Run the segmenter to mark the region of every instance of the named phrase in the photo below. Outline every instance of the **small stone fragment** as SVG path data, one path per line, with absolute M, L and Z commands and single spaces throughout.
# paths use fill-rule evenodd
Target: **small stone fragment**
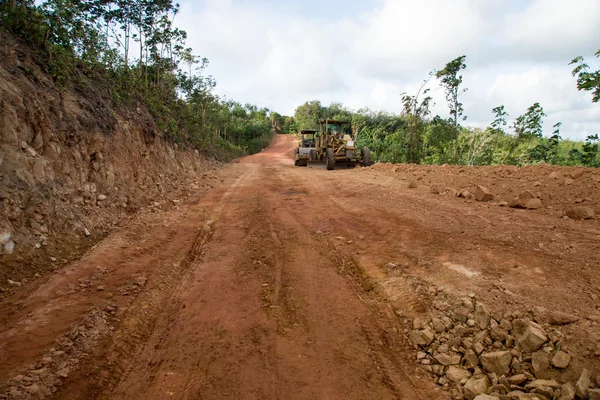
M 542 329 L 537 327 L 532 324 L 530 324 L 516 341 L 517 344 L 522 351 L 526 353 L 530 353 L 535 351 L 539 349 L 548 339 L 545 333 Z
M 589 370 L 585 369 L 582 372 L 582 373 L 575 386 L 576 395 L 582 399 L 586 399 L 587 397 L 590 384 L 591 378 Z
M 548 354 L 542 351 L 532 354 L 532 361 L 531 361 L 534 374 L 537 379 L 544 379 L 548 378 L 548 370 L 550 362 Z
M 569 382 L 561 386 L 561 395 L 559 399 L 560 400 L 571 400 L 575 399 L 576 391 L 576 390 L 572 383 Z
M 536 195 L 529 191 L 526 191 L 519 194 L 517 198 L 513 199 L 508 205 L 513 208 L 534 209 L 540 208 L 542 205 L 541 201 Z
M 498 352 L 485 353 L 480 356 L 480 360 L 485 370 L 490 373 L 495 373 L 497 376 L 508 375 L 510 369 L 510 365 L 512 357 L 509 351 L 496 351 Z
M 583 206 L 575 206 L 567 209 L 566 214 L 570 219 L 579 220 L 589 220 L 595 218 L 595 211 L 591 207 Z
M 475 196 L 474 196 L 477 201 L 484 202 L 490 201 L 494 199 L 494 196 L 486 187 L 482 186 L 477 186 L 475 193 Z
M 409 337 L 410 341 L 416 345 L 427 346 L 434 340 L 434 334 L 430 330 L 427 329 L 423 330 L 417 330 L 411 331 Z
M 589 389 L 588 392 L 588 396 L 589 400 L 600 400 L 600 389 Z
M 446 372 L 446 377 L 452 382 L 460 382 L 461 380 L 470 378 L 471 374 L 470 372 L 465 369 L 461 367 L 455 366 L 450 366 Z
M 563 369 L 567 368 L 569 364 L 571 359 L 570 355 L 563 351 L 558 351 L 554 356 L 552 359 L 552 365 L 557 368 L 562 369 Z
M 482 394 L 486 394 L 488 387 L 490 386 L 490 382 L 487 376 L 483 375 L 477 375 L 479 376 L 474 376 L 468 379 L 463 388 L 464 396 L 467 400 L 474 400 L 477 396 Z

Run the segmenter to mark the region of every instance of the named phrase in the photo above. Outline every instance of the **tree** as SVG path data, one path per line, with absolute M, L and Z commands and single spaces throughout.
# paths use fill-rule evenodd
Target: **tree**
M 542 138 L 542 133 L 543 119 L 546 115 L 540 104 L 537 102 L 527 109 L 526 113 L 518 117 L 513 124 L 514 139 L 504 160 L 504 164 L 508 161 L 512 161 L 516 162 L 518 160 L 510 160 L 518 146 L 524 143 L 531 143 L 532 139 L 536 139 Z
M 458 150 L 459 120 L 466 120 L 467 116 L 463 116 L 463 106 L 459 99 L 460 94 L 467 92 L 466 88 L 460 88 L 463 81 L 463 76 L 459 72 L 466 68 L 465 60 L 466 56 L 463 55 L 447 63 L 445 67 L 436 73 L 436 77 L 440 80 L 440 85 L 445 88 L 446 99 L 448 103 L 452 123 L 455 129 L 454 140 L 454 162 L 457 163 L 459 157 Z
M 424 130 L 424 124 L 425 120 L 430 114 L 430 105 L 432 101 L 432 97 L 427 95 L 430 89 L 424 89 L 433 75 L 432 71 L 426 80 L 423 81 L 415 96 L 411 96 L 405 93 L 402 94 L 403 109 L 402 114 L 407 120 L 407 126 L 409 137 L 408 143 L 407 162 L 412 163 L 421 164 L 422 156 L 421 148 L 422 142 L 422 137 Z M 418 99 L 421 94 L 425 96 L 422 100 Z
M 583 57 L 579 56 L 572 60 L 569 65 L 576 65 L 572 72 L 572 76 L 577 77 L 577 86 L 578 90 L 592 91 L 592 101 L 596 103 L 600 101 L 600 69 L 589 72 L 589 65 L 585 63 Z M 596 57 L 600 57 L 600 49 L 595 54 Z

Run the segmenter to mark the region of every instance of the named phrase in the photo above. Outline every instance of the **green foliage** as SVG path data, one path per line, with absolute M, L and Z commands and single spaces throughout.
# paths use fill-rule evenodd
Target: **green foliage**
M 0 2 L 0 20 L 2 26 L 28 42 L 37 52 L 40 62 L 57 82 L 64 86 L 89 84 L 91 77 L 109 87 L 114 102 L 125 105 L 144 104 L 153 116 L 158 127 L 167 138 L 225 158 L 250 152 L 256 152 L 268 145 L 272 136 L 270 111 L 221 99 L 212 93 L 216 83 L 212 77 L 203 75 L 209 61 L 193 54 L 192 49 L 185 46 L 186 33 L 173 25 L 174 17 L 179 13 L 179 5 L 170 0 L 48 0 L 37 3 L 31 0 L 8 0 Z M 131 44 L 137 45 L 138 60 L 132 60 Z
M 579 91 L 583 90 L 592 92 L 592 102 L 600 102 L 600 69 L 593 71 L 589 70 L 589 65 L 585 63 L 584 58 L 580 56 L 573 59 L 569 65 L 576 65 L 572 72 L 572 76 L 577 77 L 577 87 Z M 596 57 L 600 57 L 600 49 L 595 54 Z

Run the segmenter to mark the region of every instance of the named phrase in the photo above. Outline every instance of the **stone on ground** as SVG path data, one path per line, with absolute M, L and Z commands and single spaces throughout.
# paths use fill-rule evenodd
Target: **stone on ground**
M 569 208 L 566 212 L 566 214 L 569 218 L 577 220 L 587 220 L 595 218 L 595 212 L 592 208 L 585 206 L 576 206 Z
M 532 325 L 529 325 L 517 340 L 516 342 L 519 347 L 523 352 L 527 353 L 531 353 L 538 350 L 548 339 L 545 333 L 542 329 Z
M 477 375 L 479 376 L 474 376 L 467 380 L 463 388 L 464 397 L 468 400 L 474 400 L 478 395 L 485 394 L 490 385 L 490 382 L 487 376 L 483 375 Z
M 512 360 L 511 352 L 507 351 L 496 351 L 498 352 L 485 353 L 480 356 L 480 360 L 485 370 L 490 373 L 495 373 L 497 376 L 508 375 L 510 368 L 510 364 Z
M 490 201 L 494 199 L 494 196 L 486 187 L 482 186 L 477 186 L 475 193 L 475 199 L 478 201 L 485 202 Z
M 543 202 L 539 199 L 536 195 L 529 191 L 525 191 L 520 193 L 517 198 L 513 199 L 508 205 L 513 208 L 532 209 L 537 209 L 541 207 Z
M 569 364 L 571 359 L 570 355 L 563 351 L 558 351 L 554 356 L 552 359 L 552 365 L 557 368 L 562 369 L 563 369 L 567 368 Z
M 576 395 L 580 398 L 582 399 L 586 399 L 588 394 L 589 386 L 590 386 L 591 378 L 590 372 L 586 369 L 585 368 L 582 372 L 582 373 L 575 386 Z

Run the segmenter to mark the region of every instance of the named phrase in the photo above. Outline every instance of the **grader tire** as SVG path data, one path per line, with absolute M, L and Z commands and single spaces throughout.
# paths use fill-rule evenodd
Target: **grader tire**
M 362 166 L 368 166 L 372 165 L 371 155 L 370 154 L 370 150 L 368 147 L 364 147 L 362 153 Z
M 311 149 L 309 155 L 309 161 L 315 162 L 313 161 L 318 161 L 318 158 L 316 149 Z
M 334 149 L 328 148 L 326 150 L 326 164 L 327 170 L 334 170 L 335 168 L 335 156 L 333 150 Z

